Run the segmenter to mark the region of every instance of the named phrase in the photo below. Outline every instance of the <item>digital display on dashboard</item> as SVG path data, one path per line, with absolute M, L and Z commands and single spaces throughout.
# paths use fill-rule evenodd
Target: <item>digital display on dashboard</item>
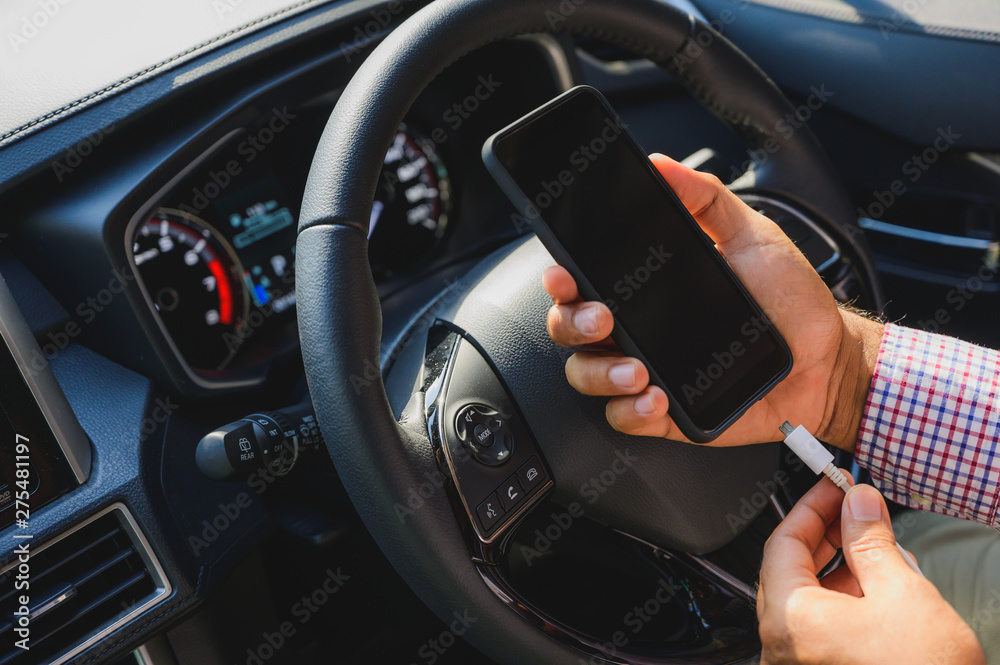
M 294 260 L 296 220 L 273 175 L 268 175 L 216 201 L 213 207 L 226 219 L 225 232 L 242 264 L 242 278 L 254 305 L 258 308 L 268 306 L 276 313 L 283 313 L 295 304 L 294 277 Z

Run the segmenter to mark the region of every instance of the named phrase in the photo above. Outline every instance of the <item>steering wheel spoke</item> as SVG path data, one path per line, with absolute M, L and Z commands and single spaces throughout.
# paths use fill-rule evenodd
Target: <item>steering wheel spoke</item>
M 640 653 L 658 652 L 664 662 L 685 662 L 693 656 L 705 663 L 723 663 L 755 653 L 754 589 L 705 557 L 670 551 L 590 520 L 578 504 L 567 507 L 550 500 L 555 481 L 538 445 L 494 368 L 467 333 L 440 320 L 429 332 L 422 384 L 428 431 L 439 465 L 446 476 L 453 512 L 469 546 L 469 557 L 494 595 L 524 621 L 573 649 L 588 655 L 591 662 L 635 662 Z M 599 626 L 589 619 L 586 596 L 571 607 L 573 599 L 553 590 L 562 586 L 539 583 L 539 578 L 576 576 L 573 560 L 591 557 L 595 565 L 589 573 L 603 580 L 592 588 L 586 583 L 580 593 L 604 596 L 606 602 L 621 607 L 627 622 L 616 630 L 614 622 Z M 618 585 L 612 572 L 599 567 L 608 558 L 632 569 L 631 582 L 641 589 L 633 608 L 625 599 L 634 588 L 620 593 L 600 591 L 600 585 Z M 700 620 L 675 622 L 693 612 Z M 714 645 L 711 655 L 704 652 L 708 644 Z
M 554 479 L 534 438 L 494 370 L 472 342 L 457 330 L 442 327 L 431 331 L 424 372 L 426 389 L 425 406 L 429 436 L 444 471 L 451 479 L 454 496 L 453 505 L 467 538 L 472 558 L 479 563 L 494 565 L 503 561 L 516 526 L 554 489 Z

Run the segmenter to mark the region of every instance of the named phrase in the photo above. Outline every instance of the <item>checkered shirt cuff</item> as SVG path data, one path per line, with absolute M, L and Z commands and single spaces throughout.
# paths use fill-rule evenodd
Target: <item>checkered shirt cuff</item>
M 960 517 L 1000 528 L 997 513 L 998 489 L 1000 485 L 1000 458 L 997 451 L 1000 438 L 1000 353 L 943 336 L 890 324 L 886 326 L 862 420 L 856 452 L 857 462 L 870 471 L 875 484 L 887 497 L 903 505 Z

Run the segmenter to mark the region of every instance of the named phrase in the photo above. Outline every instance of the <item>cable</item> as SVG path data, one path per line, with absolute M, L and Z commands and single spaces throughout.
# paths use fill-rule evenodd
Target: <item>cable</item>
M 803 426 L 794 427 L 786 420 L 779 428 L 781 432 L 785 437 L 784 442 L 815 474 L 825 476 L 846 493 L 850 490 L 851 486 L 839 468 L 835 466 L 833 454 Z M 923 577 L 923 574 L 912 555 L 904 549 L 897 542 L 897 548 L 905 561 L 912 569 Z

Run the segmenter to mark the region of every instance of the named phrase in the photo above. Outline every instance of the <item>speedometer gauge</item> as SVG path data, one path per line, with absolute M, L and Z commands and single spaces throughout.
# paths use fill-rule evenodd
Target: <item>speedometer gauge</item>
M 451 188 L 448 173 L 437 153 L 433 142 L 405 125 L 401 125 L 386 155 L 371 213 L 369 232 L 369 255 L 374 270 L 384 272 L 405 267 L 424 257 L 444 235 L 451 205 Z
M 191 366 L 201 369 L 222 369 L 231 359 L 239 346 L 226 341 L 239 338 L 233 334 L 246 316 L 249 300 L 240 278 L 243 272 L 238 259 L 229 243 L 205 222 L 180 210 L 159 209 L 136 230 L 133 243 L 133 258 L 143 285 L 153 306 L 181 354 Z

